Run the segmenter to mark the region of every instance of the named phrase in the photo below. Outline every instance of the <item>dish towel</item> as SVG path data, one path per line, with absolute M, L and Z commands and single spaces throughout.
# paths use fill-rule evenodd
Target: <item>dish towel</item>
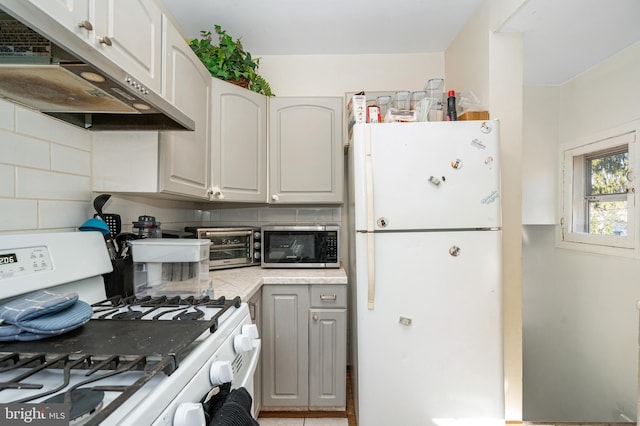
M 46 338 L 62 334 L 77 328 L 89 321 L 92 315 L 92 309 L 90 305 L 80 300 L 76 293 L 59 294 L 45 290 L 41 290 L 21 297 L 0 306 L 0 318 L 3 322 L 0 326 L 0 341 L 35 340 Z
M 244 387 L 240 387 L 231 391 L 224 403 L 217 411 L 208 426 L 259 426 L 259 423 L 254 419 L 250 413 L 252 401 L 252 397 Z

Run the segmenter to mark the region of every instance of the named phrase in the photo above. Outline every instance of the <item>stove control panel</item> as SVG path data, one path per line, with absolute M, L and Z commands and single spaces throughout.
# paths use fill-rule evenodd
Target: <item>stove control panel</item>
M 0 249 L 0 280 L 33 274 L 53 270 L 53 265 L 49 251 L 46 246 L 37 246 L 33 247 L 28 247 L 9 249 Z

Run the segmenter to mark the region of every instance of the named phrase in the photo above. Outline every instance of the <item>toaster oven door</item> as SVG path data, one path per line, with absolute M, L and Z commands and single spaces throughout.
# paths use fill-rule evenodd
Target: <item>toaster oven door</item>
M 248 230 L 244 231 L 201 231 L 198 238 L 205 238 L 211 240 L 210 253 L 210 270 L 244 266 L 249 266 L 254 264 L 253 247 L 253 231 Z

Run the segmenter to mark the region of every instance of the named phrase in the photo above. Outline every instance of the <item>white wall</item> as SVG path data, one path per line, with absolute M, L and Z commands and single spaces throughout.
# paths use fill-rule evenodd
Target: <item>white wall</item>
M 404 90 L 422 90 L 429 78 L 444 77 L 444 57 L 442 52 L 438 53 L 370 55 L 265 55 L 261 57 L 259 72 L 269 83 L 276 96 L 344 96 L 345 92 Z
M 558 98 L 560 89 L 556 86 L 528 86 L 524 88 L 523 123 L 523 159 L 527 159 L 522 163 L 523 194 L 522 217 L 523 224 L 556 224 L 560 222 L 557 210 L 558 196 L 558 189 L 556 183 L 558 179 L 557 167 L 558 161 L 558 153 L 557 140 L 558 136 L 559 106 Z
M 524 419 L 529 420 L 619 422 L 636 420 L 638 364 L 638 313 L 635 302 L 640 299 L 640 264 L 639 260 L 559 249 L 555 245 L 556 226 L 526 226 L 523 242 L 523 306 L 524 354 Z M 640 43 L 630 47 L 558 88 L 541 88 L 542 91 L 555 90 L 558 110 L 557 132 L 559 144 L 611 128 L 640 118 Z M 526 92 L 535 92 L 537 88 L 528 88 Z

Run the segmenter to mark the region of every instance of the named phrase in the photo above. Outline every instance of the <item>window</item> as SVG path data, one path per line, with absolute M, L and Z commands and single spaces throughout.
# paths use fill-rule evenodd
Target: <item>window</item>
M 635 145 L 636 131 L 628 132 L 571 148 L 563 151 L 563 209 L 561 221 L 560 245 L 569 248 L 614 254 L 635 255 L 638 245 L 636 241 L 637 218 L 634 169 L 637 169 L 636 149 Z

